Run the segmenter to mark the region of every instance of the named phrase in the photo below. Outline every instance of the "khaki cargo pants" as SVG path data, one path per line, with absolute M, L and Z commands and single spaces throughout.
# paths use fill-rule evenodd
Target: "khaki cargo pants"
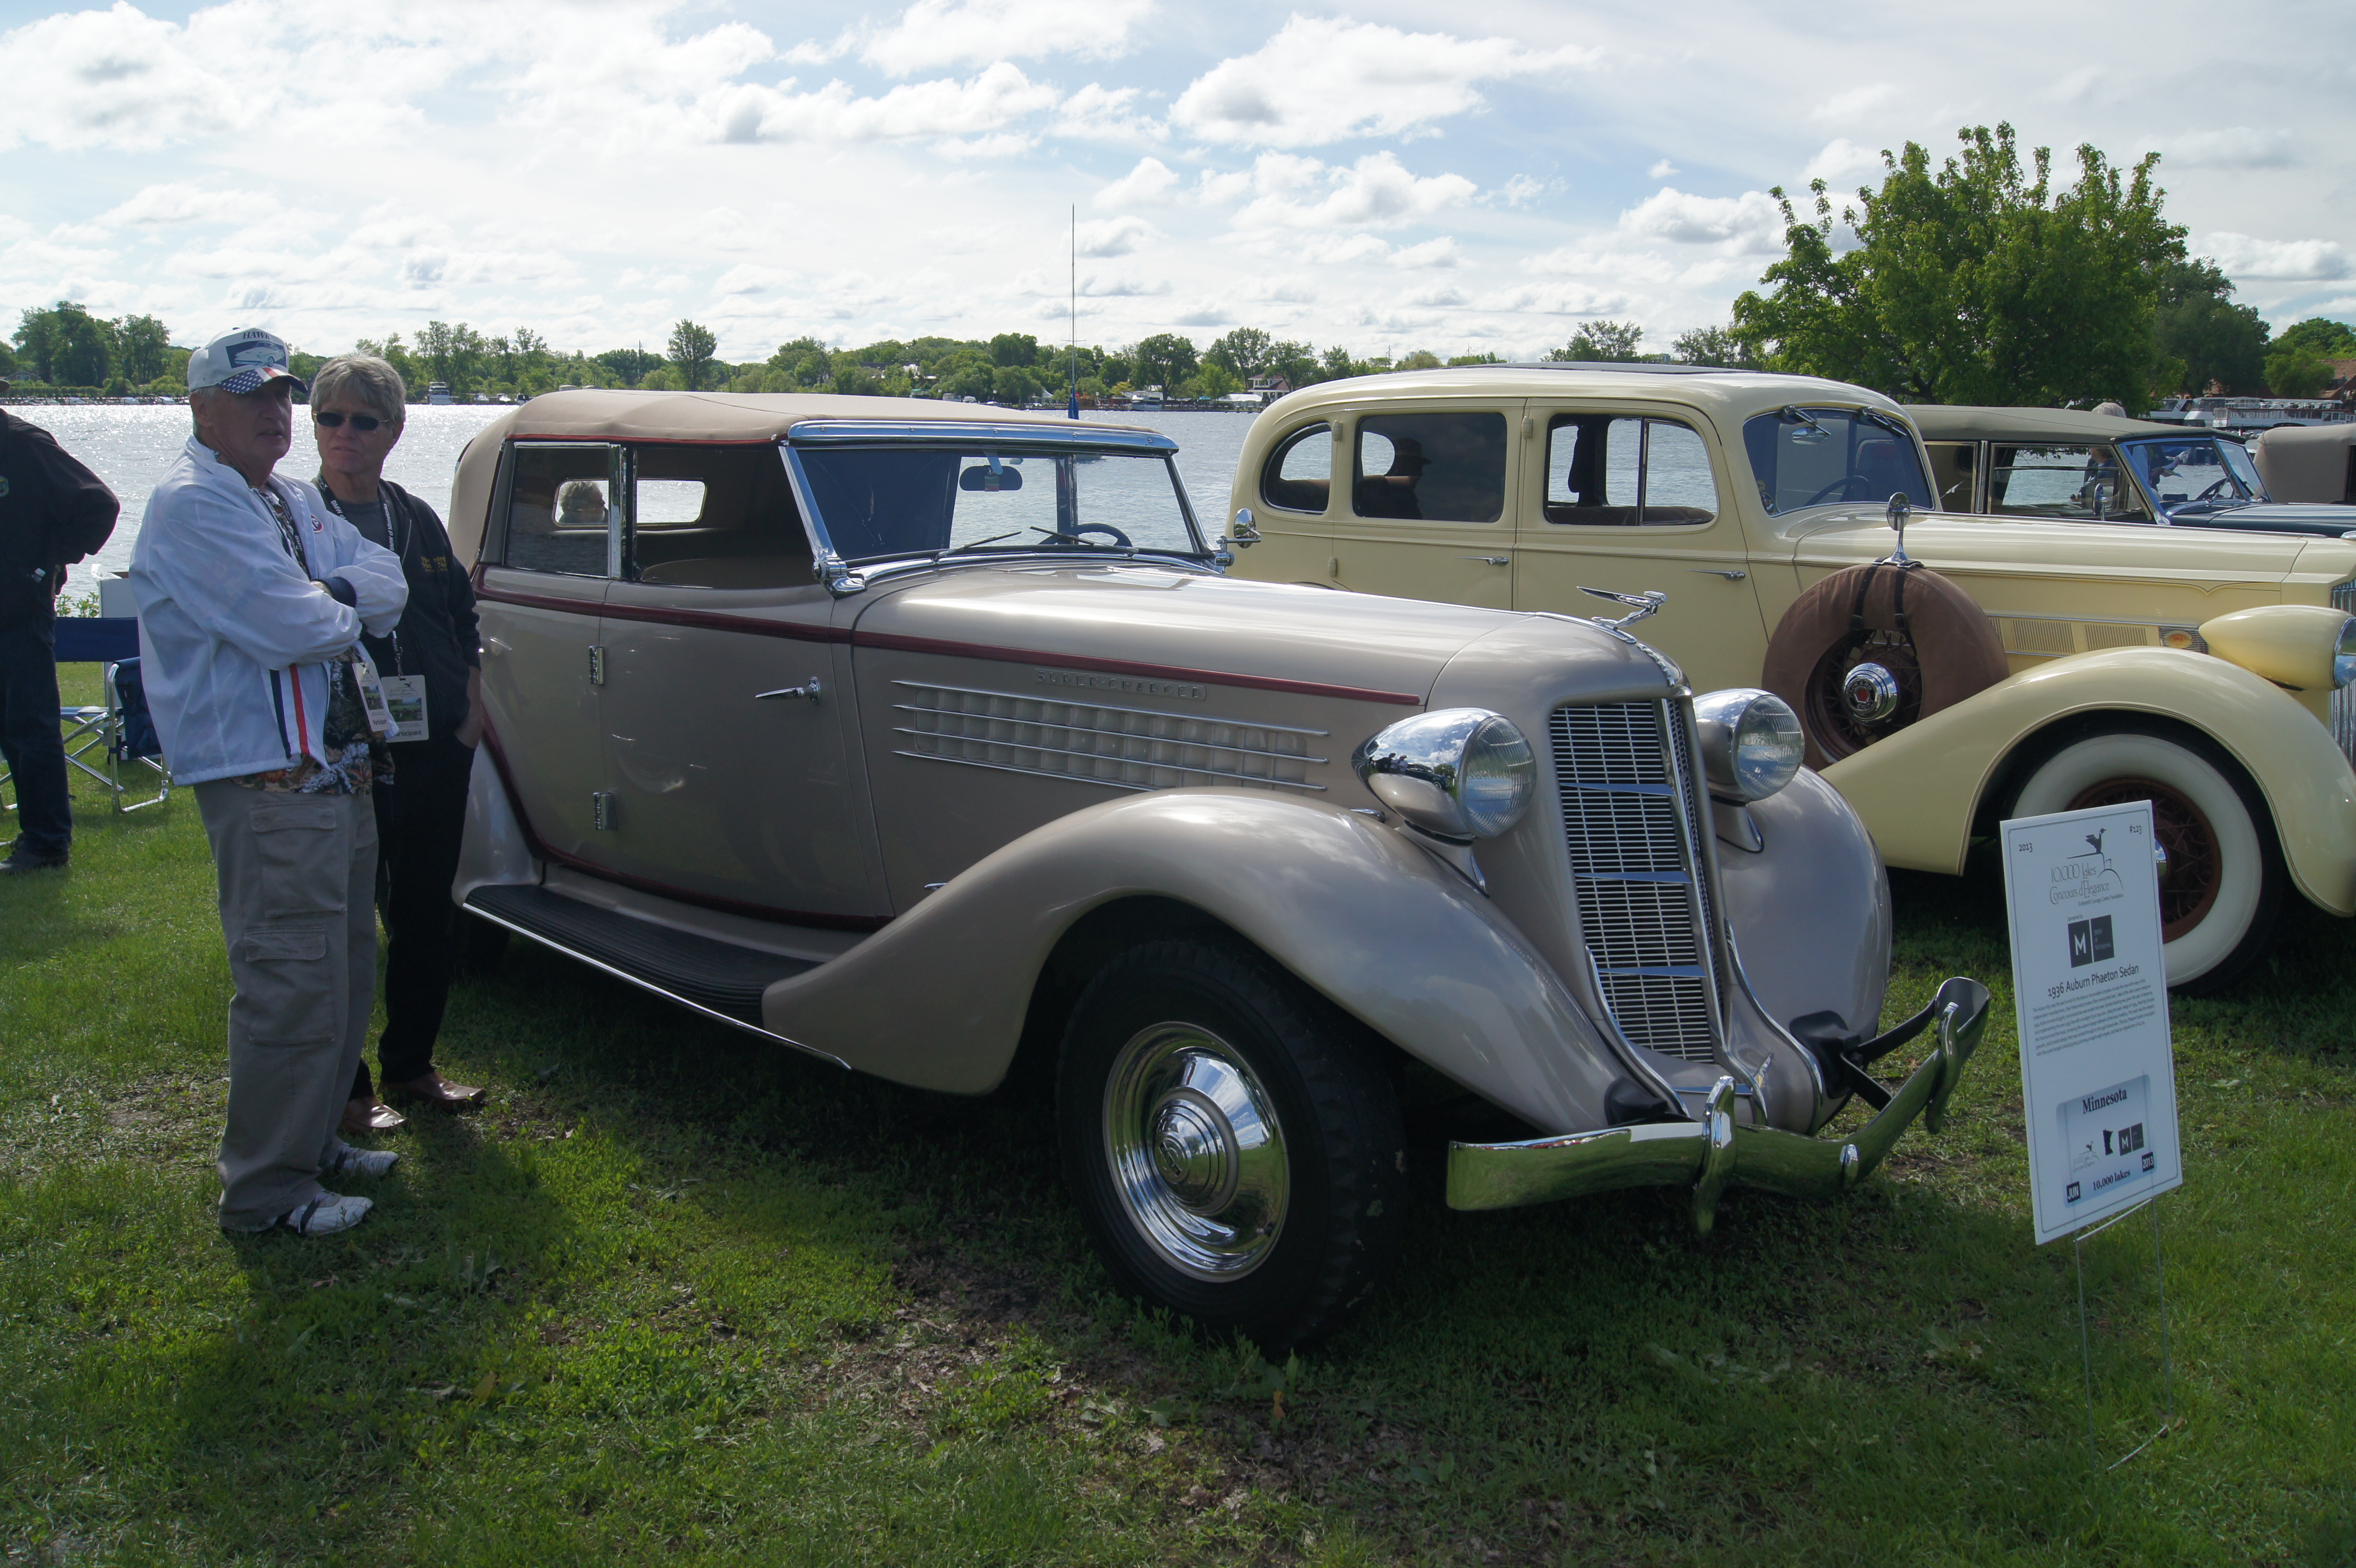
M 219 1218 L 224 1228 L 250 1228 L 300 1207 L 321 1190 L 319 1173 L 338 1144 L 337 1123 L 369 1026 L 376 974 L 376 917 L 371 900 L 379 842 L 369 797 L 306 795 L 263 791 L 220 779 L 194 787 L 217 866 L 220 912 L 235 989 L 229 1013 L 230 1090 L 227 1123 L 216 1165 L 222 1185 Z

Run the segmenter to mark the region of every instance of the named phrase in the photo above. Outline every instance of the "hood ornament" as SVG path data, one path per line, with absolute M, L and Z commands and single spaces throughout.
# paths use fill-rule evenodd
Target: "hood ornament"
M 1594 624 L 1630 640 L 1634 639 L 1620 628 L 1655 615 L 1666 602 L 1667 595 L 1662 591 L 1651 590 L 1632 594 L 1582 585 L 1580 591 L 1593 596 L 1632 607 L 1632 613 L 1615 619 L 1594 618 Z

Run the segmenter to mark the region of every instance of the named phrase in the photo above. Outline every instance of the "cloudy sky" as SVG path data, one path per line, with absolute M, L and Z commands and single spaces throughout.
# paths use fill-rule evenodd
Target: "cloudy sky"
M 2208 4 L 1617 5 L 1501 0 L 1476 6 L 1365 0 L 1302 9 L 1170 0 L 916 0 L 916 4 L 253 0 L 71 10 L 0 1 L 9 111 L 0 121 L 0 312 L 70 296 L 103 315 L 157 314 L 183 344 L 256 323 L 320 352 L 441 317 L 498 331 L 527 323 L 563 349 L 659 344 L 680 316 L 712 327 L 728 359 L 755 359 L 802 333 L 850 346 L 885 337 L 1066 331 L 1071 209 L 1078 209 L 1079 336 L 1107 345 L 1173 329 L 1204 343 L 1236 324 L 1368 353 L 1478 349 L 1530 358 L 1600 315 L 1640 320 L 1656 349 L 1687 327 L 1719 323 L 1780 246 L 1772 186 L 1854 188 L 1910 137 L 1944 156 L 1959 125 L 2012 120 L 2025 145 L 2093 143 L 2121 162 L 2158 149 L 2171 214 L 2277 326 L 2316 313 L 2356 319 L 2356 5 L 2277 2 L 2251 27 Z

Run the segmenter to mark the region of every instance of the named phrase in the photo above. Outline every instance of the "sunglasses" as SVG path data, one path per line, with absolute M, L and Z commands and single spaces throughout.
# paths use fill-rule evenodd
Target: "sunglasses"
M 362 433 L 376 432 L 385 422 L 376 416 L 358 413 L 348 415 L 333 410 L 314 413 L 314 420 L 317 425 L 330 429 L 339 428 L 348 421 L 354 429 Z

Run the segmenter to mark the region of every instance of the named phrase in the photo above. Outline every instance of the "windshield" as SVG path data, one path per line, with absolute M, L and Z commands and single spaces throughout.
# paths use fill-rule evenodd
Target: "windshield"
M 1811 506 L 1839 502 L 1881 503 L 1902 492 L 1915 507 L 1930 508 L 1934 505 L 1911 430 L 1895 417 L 1867 411 L 1835 408 L 1787 408 L 1749 418 L 1744 426 L 1745 446 L 1762 499 L 1770 514 L 1785 513 Z
M 846 562 L 954 551 L 984 553 L 1043 549 L 1142 550 L 1192 554 L 1205 553 L 1174 466 L 1165 455 L 1086 451 L 1062 454 L 899 445 L 871 447 L 796 447 L 815 510 L 834 552 Z
M 2122 447 L 2131 467 L 2147 489 L 2169 513 L 2214 510 L 2268 499 L 2252 459 L 2241 443 L 2205 435 L 2193 437 L 2162 437 L 2125 443 Z

